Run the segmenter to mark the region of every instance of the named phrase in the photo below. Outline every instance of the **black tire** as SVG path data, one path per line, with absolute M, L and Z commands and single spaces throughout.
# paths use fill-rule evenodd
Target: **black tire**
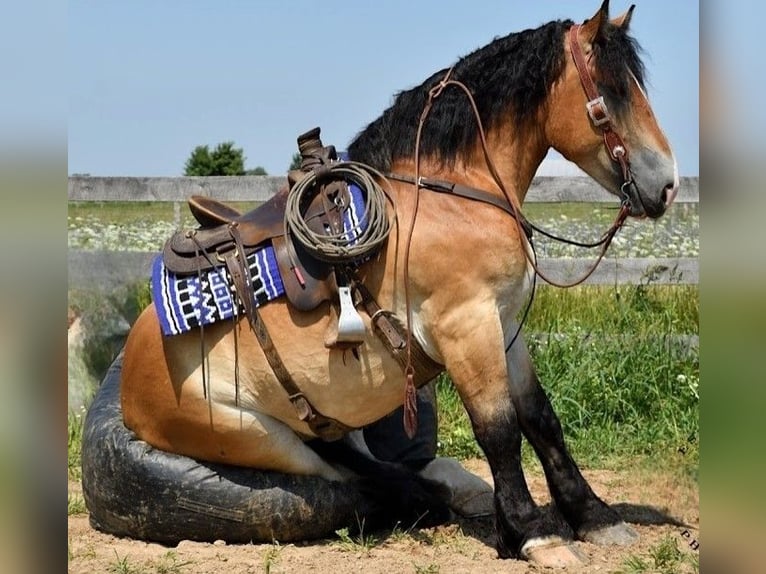
M 300 476 L 207 463 L 158 450 L 139 439 L 123 425 L 120 401 L 120 378 L 122 359 L 121 353 L 111 366 L 86 416 L 82 449 L 82 473 L 83 493 L 93 527 L 106 533 L 174 545 L 182 540 L 209 541 L 221 540 L 236 543 L 308 540 L 332 536 L 335 530 L 357 524 L 361 517 L 374 517 L 380 509 L 380 501 L 374 502 L 356 482 L 338 483 L 311 476 Z

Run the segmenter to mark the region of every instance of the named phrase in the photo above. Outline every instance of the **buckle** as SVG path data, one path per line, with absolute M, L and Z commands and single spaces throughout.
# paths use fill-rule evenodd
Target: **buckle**
M 586 108 L 589 116 L 594 125 L 597 127 L 610 122 L 610 118 L 607 106 L 602 95 L 597 98 L 586 102 Z M 601 117 L 597 117 L 597 111 L 600 106 Z

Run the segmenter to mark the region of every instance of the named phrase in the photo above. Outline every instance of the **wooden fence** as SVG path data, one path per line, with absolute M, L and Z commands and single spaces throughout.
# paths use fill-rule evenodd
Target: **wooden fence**
M 223 201 L 265 201 L 287 182 L 284 177 L 267 176 L 214 177 L 105 177 L 71 176 L 68 182 L 68 200 L 73 201 L 162 201 L 175 203 L 175 222 L 180 223 L 180 210 L 187 197 L 193 194 L 204 195 Z M 70 250 L 68 254 L 69 288 L 100 288 L 109 289 L 129 283 L 148 279 L 152 261 L 157 253 Z M 637 284 L 650 278 L 654 284 L 697 284 L 699 279 L 698 262 L 696 257 L 637 258 L 630 259 L 607 257 L 588 280 L 588 284 Z M 614 202 L 613 198 L 588 177 L 538 177 L 533 180 L 525 202 Z M 541 259 L 541 267 L 554 281 L 567 281 L 580 276 L 592 263 L 591 259 Z M 682 177 L 677 203 L 699 203 L 699 181 L 697 177 Z

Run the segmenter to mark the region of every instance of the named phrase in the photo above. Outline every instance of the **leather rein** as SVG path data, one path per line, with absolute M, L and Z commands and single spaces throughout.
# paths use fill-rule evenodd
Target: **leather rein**
M 518 198 L 507 190 L 489 154 L 485 133 L 477 107 L 470 89 L 460 81 L 451 78 L 454 67 L 449 69 L 442 80 L 429 91 L 428 99 L 419 120 L 415 145 L 415 177 L 389 173 L 386 177 L 415 185 L 414 204 L 410 219 L 404 255 L 404 280 L 407 323 L 407 363 L 405 369 L 406 378 L 404 408 L 404 425 L 408 435 L 416 424 L 414 370 L 411 363 L 410 350 L 412 346 L 412 313 L 409 289 L 409 251 L 419 204 L 419 193 L 421 188 L 491 204 L 512 215 L 520 235 L 524 234 L 532 247 L 532 229 L 552 239 L 584 247 L 602 247 L 592 267 L 581 277 L 570 283 L 564 283 L 553 280 L 540 270 L 534 257 L 526 249 L 522 250 L 535 274 L 551 285 L 564 288 L 576 286 L 587 280 L 599 265 L 614 237 L 628 216 L 630 199 L 626 190 L 633 182 L 627 148 L 619 134 L 613 128 L 612 116 L 589 71 L 587 61 L 578 40 L 578 35 L 581 25 L 574 24 L 568 32 L 568 45 L 583 88 L 587 97 L 586 110 L 594 126 L 602 133 L 604 144 L 611 159 L 619 164 L 623 179 L 621 187 L 622 202 L 615 221 L 599 240 L 591 243 L 583 243 L 559 237 L 532 224 L 523 216 Z M 445 181 L 422 177 L 420 173 L 420 143 L 423 127 L 433 105 L 444 89 L 450 85 L 460 88 L 465 94 L 471 106 L 477 126 L 485 162 L 494 181 L 503 194 L 505 201 L 489 192 Z

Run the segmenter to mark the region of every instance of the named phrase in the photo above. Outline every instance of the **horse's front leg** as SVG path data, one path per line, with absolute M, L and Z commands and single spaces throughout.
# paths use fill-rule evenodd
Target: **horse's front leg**
M 568 526 L 548 513 L 543 513 L 533 500 L 524 477 L 521 464 L 521 430 L 517 410 L 511 397 L 501 324 L 497 313 L 472 311 L 464 314 L 455 309 L 443 317 L 435 332 L 447 368 L 470 417 L 476 438 L 487 457 L 494 478 L 497 540 L 496 545 L 500 557 L 526 556 L 524 549 L 544 543 L 550 546 L 552 541 L 559 543 L 572 537 Z M 570 548 L 560 547 L 558 556 L 551 559 L 545 558 L 539 561 L 549 565 L 578 562 Z
M 580 539 L 600 544 L 626 544 L 636 540 L 637 534 L 623 522 L 619 515 L 598 497 L 587 483 L 565 445 L 560 423 L 545 392 L 538 381 L 526 344 L 520 335 L 507 353 L 510 392 L 522 432 L 534 449 L 542 464 L 551 494 L 559 510 Z

